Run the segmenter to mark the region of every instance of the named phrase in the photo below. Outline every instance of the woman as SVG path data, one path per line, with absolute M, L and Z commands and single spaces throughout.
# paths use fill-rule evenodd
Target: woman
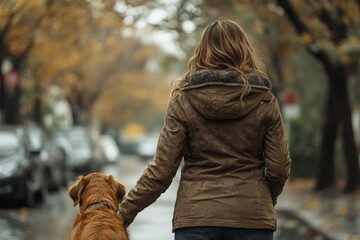
M 175 234 L 175 240 L 212 239 L 216 240 L 223 239 L 236 240 L 259 239 L 266 240 L 273 239 L 273 232 L 276 228 L 276 217 L 274 207 L 289 174 L 290 162 L 288 147 L 278 103 L 271 91 L 271 84 L 258 61 L 244 31 L 237 23 L 227 20 L 219 20 L 206 27 L 196 48 L 194 56 L 189 59 L 185 75 L 178 83 L 173 90 L 165 118 L 164 127 L 159 137 L 156 154 L 135 186 L 121 204 L 118 214 L 127 224 L 131 223 L 137 214 L 156 200 L 169 186 L 183 157 L 184 161 L 173 218 L 173 230 Z

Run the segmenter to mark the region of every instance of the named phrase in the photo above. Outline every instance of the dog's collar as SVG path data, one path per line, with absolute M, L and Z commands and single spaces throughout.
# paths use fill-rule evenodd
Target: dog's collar
M 109 203 L 106 201 L 102 201 L 98 202 L 95 202 L 87 206 L 84 211 L 85 211 L 89 210 L 98 206 L 104 206 L 111 210 L 115 211 L 110 204 L 111 203 Z

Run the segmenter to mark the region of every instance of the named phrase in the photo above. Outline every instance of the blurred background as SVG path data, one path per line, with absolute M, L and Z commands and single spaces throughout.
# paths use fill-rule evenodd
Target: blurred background
M 0 228 L 5 234 L 0 239 L 65 239 L 78 208 L 73 208 L 66 191 L 79 175 L 97 170 L 112 174 L 131 188 L 154 154 L 173 80 L 180 78 L 188 58 L 192 55 L 199 36 L 206 25 L 217 19 L 232 19 L 244 27 L 265 65 L 274 87 L 274 92 L 280 102 L 289 142 L 292 161 L 291 177 L 278 204 L 279 224 L 276 239 L 360 239 L 360 172 L 359 168 L 360 136 L 360 1 L 353 0 L 151 0 L 0 0 Z M 175 178 L 173 189 L 159 199 L 152 208 L 140 214 L 138 223 L 132 225 L 134 239 L 151 239 L 151 232 L 145 225 L 159 228 L 165 239 L 171 238 L 171 217 L 177 182 Z M 149 214 L 159 215 L 160 222 L 150 222 Z

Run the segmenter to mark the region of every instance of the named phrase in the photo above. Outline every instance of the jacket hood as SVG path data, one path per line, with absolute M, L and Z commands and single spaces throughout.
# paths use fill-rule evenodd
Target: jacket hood
M 252 74 L 247 74 L 246 76 L 251 87 L 250 92 L 243 98 L 243 102 L 241 105 L 240 98 L 244 90 L 243 83 L 240 74 L 234 71 L 216 70 L 218 71 L 206 70 L 201 70 L 192 75 L 189 80 L 189 85 L 182 88 L 184 94 L 191 104 L 201 115 L 207 119 L 215 120 L 238 119 L 244 117 L 260 104 L 269 93 L 272 87 L 270 80 L 261 76 Z

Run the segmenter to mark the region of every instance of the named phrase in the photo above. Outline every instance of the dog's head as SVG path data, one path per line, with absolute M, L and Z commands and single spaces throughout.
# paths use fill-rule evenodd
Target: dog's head
M 80 203 L 80 208 L 83 204 L 83 203 L 96 201 L 101 200 L 108 200 L 113 203 L 115 201 L 114 206 L 116 203 L 115 209 L 117 206 L 117 204 L 121 202 L 126 192 L 125 186 L 120 183 L 111 175 L 105 175 L 101 173 L 91 173 L 85 176 L 80 176 L 76 182 L 69 188 L 69 194 L 73 201 L 75 206 Z

